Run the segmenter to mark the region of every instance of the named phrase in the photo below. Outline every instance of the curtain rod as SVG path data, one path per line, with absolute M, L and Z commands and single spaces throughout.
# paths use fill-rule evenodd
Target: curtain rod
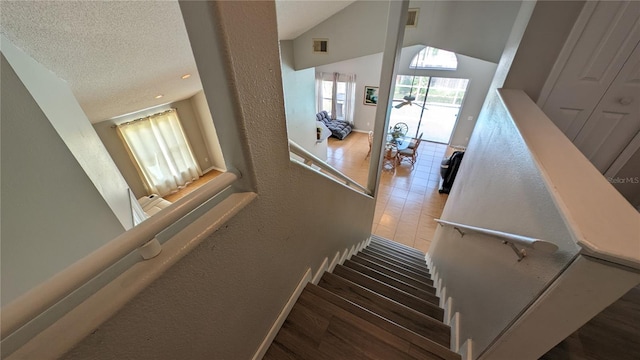
M 151 118 L 157 116 L 165 114 L 176 110 L 175 108 L 171 108 L 171 109 L 157 113 L 143 117 L 132 120 L 122 123 L 115 125 L 117 124 L 112 125 L 111 128 L 116 128 L 119 126 L 123 126 L 128 125 L 135 122 Z

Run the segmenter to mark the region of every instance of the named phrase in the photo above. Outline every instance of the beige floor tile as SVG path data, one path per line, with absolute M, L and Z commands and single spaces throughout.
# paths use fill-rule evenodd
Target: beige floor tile
M 418 156 L 413 168 L 406 162 L 398 166 L 395 173 L 384 172 L 381 174 L 376 206 L 372 228 L 372 233 L 404 244 L 426 252 L 430 246 L 437 224 L 433 219 L 441 215 L 447 196 L 438 192 L 440 177 L 440 163 L 447 151 L 447 145 L 423 142 L 420 147 Z M 328 163 L 344 172 L 348 176 L 365 186 L 368 179 L 369 159 L 365 158 L 369 149 L 366 133 L 358 133 L 354 132 L 342 141 L 332 138 L 328 142 Z

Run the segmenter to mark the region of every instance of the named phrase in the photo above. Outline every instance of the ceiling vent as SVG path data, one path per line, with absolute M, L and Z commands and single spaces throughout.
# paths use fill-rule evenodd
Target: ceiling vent
M 313 52 L 316 53 L 327 53 L 328 41 L 328 39 L 313 39 Z
M 406 27 L 416 27 L 417 25 L 418 18 L 419 8 L 414 8 L 416 9 L 408 9 L 408 14 Z

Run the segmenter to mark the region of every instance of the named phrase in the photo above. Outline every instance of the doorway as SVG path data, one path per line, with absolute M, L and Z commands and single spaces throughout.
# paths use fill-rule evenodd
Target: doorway
M 470 79 L 404 75 L 398 75 L 393 98 L 393 105 L 390 120 L 391 124 L 402 122 L 406 123 L 409 128 L 408 134 L 417 137 L 421 134 L 423 140 L 431 142 L 448 144 L 456 124 L 468 85 Z

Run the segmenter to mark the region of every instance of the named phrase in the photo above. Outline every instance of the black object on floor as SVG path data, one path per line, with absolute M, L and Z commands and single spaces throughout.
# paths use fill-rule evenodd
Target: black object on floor
M 449 193 L 454 182 L 456 176 L 463 157 L 465 153 L 462 151 L 456 151 L 448 158 L 443 160 L 441 164 L 441 175 L 443 179 L 442 187 L 439 189 L 439 193 Z

